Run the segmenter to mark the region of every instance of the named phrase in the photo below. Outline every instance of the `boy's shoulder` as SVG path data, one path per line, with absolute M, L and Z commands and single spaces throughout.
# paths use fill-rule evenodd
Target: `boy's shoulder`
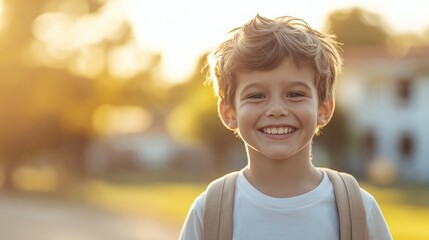
M 240 173 L 240 171 L 233 171 L 217 178 L 213 180 L 208 184 L 206 188 L 194 201 L 192 205 L 193 209 L 203 215 L 206 202 L 207 198 L 216 198 L 216 199 L 220 196 L 225 193 L 232 193 L 231 198 L 235 192 L 235 186 L 236 180 Z
M 199 196 L 195 198 L 194 203 L 193 201 L 192 206 L 191 208 L 195 210 L 197 215 L 202 216 L 204 213 L 204 207 L 206 202 L 207 190 L 204 190 Z

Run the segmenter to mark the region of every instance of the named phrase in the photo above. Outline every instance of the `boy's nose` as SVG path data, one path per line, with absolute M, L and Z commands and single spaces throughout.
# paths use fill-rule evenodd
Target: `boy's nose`
M 267 111 L 266 112 L 266 116 L 271 117 L 283 117 L 289 115 L 289 111 L 288 111 L 287 107 L 280 103 L 271 103 L 268 107 Z

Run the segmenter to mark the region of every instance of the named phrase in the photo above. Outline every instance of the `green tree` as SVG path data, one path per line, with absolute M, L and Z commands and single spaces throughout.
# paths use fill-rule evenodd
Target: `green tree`
M 344 44 L 344 48 L 356 46 L 385 46 L 390 33 L 389 27 L 385 24 L 380 16 L 363 9 L 355 7 L 355 8 L 334 11 L 327 17 L 326 30 L 336 35 L 338 41 Z
M 130 46 L 133 37 L 131 28 L 125 18 L 108 17 L 102 19 L 111 21 L 94 24 L 105 28 L 104 32 L 93 31 L 92 38 L 88 42 L 87 32 L 65 38 L 56 31 L 71 32 L 72 29 L 64 28 L 68 24 L 72 26 L 80 21 L 96 22 L 99 15 L 103 14 L 109 1 L 86 0 L 82 1 L 67 0 L 57 1 L 44 1 L 4 0 L 4 25 L 0 33 L 0 50 L 2 54 L 0 61 L 0 159 L 6 171 L 5 188 L 12 188 L 10 177 L 15 168 L 35 154 L 50 152 L 58 152 L 65 157 L 55 161 L 61 161 L 72 174 L 82 178 L 85 174 L 85 161 L 84 152 L 86 145 L 95 134 L 92 124 L 92 114 L 97 107 L 104 104 L 120 105 L 125 104 L 144 106 L 148 108 L 156 106 L 164 91 L 154 94 L 153 87 L 156 76 L 154 70 L 159 63 L 160 55 L 130 51 L 138 54 L 145 54 L 148 68 L 138 70 L 132 75 L 121 76 L 113 73 L 107 63 L 108 56 L 124 46 Z M 76 45 L 78 39 L 82 37 L 80 45 Z M 88 27 L 86 23 L 78 25 Z
M 69 125 L 70 121 L 66 121 L 65 116 L 71 116 L 70 112 L 78 113 L 84 110 L 76 106 L 87 106 L 87 102 L 92 100 L 92 88 L 91 83 L 80 77 L 76 77 L 65 71 L 41 66 L 28 67 L 28 44 L 33 39 L 32 30 L 32 23 L 43 11 L 44 7 L 43 2 L 33 2 L 30 8 L 27 1 L 21 0 L 4 0 L 5 24 L 1 32 L 0 47 L 1 54 L 0 63 L 0 159 L 5 170 L 6 177 L 4 187 L 8 189 L 12 189 L 11 175 L 15 168 L 30 156 L 37 153 L 56 150 L 60 151 L 64 150 L 70 154 L 78 153 L 76 160 L 81 159 L 79 155 L 82 151 L 82 144 L 86 140 L 87 131 Z M 70 166 L 80 173 L 83 165 L 78 161 L 73 161 Z M 81 123 L 89 119 L 84 119 Z

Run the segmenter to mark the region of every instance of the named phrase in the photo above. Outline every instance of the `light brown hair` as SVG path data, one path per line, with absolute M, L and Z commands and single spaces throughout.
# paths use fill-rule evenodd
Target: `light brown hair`
M 313 29 L 304 21 L 295 17 L 284 16 L 273 19 L 263 17 L 258 14 L 248 22 L 242 26 L 234 29 L 229 32 L 228 39 L 221 44 L 213 51 L 208 56 L 209 75 L 207 80 L 212 82 L 216 95 L 224 102 L 230 104 L 234 104 L 234 97 L 236 85 L 235 80 L 235 73 L 256 70 L 269 70 L 273 69 L 279 65 L 286 59 L 291 59 L 296 65 L 307 64 L 313 68 L 315 73 L 315 85 L 318 91 L 319 101 L 324 101 L 333 96 L 333 88 L 342 65 L 342 59 L 339 53 L 339 44 L 335 41 L 334 36 L 322 33 Z

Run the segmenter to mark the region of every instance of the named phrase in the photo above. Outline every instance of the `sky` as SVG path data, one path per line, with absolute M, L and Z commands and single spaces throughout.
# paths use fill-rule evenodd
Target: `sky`
M 287 0 L 217 0 L 213 1 L 199 0 L 182 0 L 178 1 L 166 0 L 153 0 L 149 5 L 146 1 L 136 0 L 122 0 L 126 13 L 134 27 L 138 43 L 144 48 L 159 51 L 163 54 L 163 63 L 164 75 L 173 81 L 183 81 L 194 69 L 195 60 L 204 53 L 212 49 L 223 40 L 226 33 L 233 28 L 242 25 L 257 13 L 267 17 L 276 17 L 282 15 L 289 15 L 305 19 L 314 28 L 322 30 L 327 15 L 334 10 L 349 8 L 353 6 L 359 6 L 381 16 L 394 32 L 409 32 L 420 33 L 429 26 L 429 2 L 420 0 L 395 1 L 389 0 L 306 0 L 295 1 Z
M 325 24 L 326 17 L 335 10 L 346 9 L 357 6 L 379 15 L 391 29 L 395 33 L 403 33 L 408 32 L 422 34 L 425 30 L 429 32 L 429 1 L 415 0 L 400 1 L 386 0 L 300 0 L 296 1 L 288 0 L 145 0 L 98 0 L 113 3 L 105 16 L 115 18 L 119 13 L 128 19 L 132 26 L 137 44 L 141 49 L 162 54 L 162 67 L 164 79 L 173 83 L 186 80 L 195 70 L 195 63 L 202 55 L 212 50 L 225 39 L 227 32 L 234 28 L 242 25 L 258 13 L 263 16 L 272 18 L 284 15 L 288 15 L 304 19 L 314 28 L 322 31 Z M 115 59 L 121 62 L 127 72 L 132 65 L 116 55 Z M 50 35 L 55 33 L 54 29 L 43 27 L 42 30 Z M 81 38 L 88 35 L 100 34 L 98 30 L 92 33 L 78 33 Z M 115 26 L 111 26 L 104 29 L 107 33 L 112 32 Z M 63 31 L 62 36 L 67 34 L 67 27 L 62 26 Z M 2 0 L 0 0 L 0 16 L 2 13 Z M 65 3 L 78 0 L 61 0 Z M 92 29 L 86 22 L 87 28 Z M 0 29 L 2 23 L 0 18 Z M 138 66 L 133 66 L 138 70 Z

